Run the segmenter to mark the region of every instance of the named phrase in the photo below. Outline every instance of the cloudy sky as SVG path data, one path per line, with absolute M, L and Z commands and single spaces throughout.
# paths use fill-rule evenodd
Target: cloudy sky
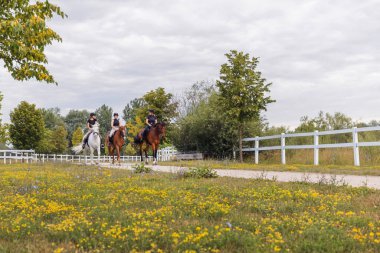
M 232 49 L 240 50 L 260 58 L 259 67 L 266 79 L 273 83 L 271 96 L 278 101 L 270 106 L 265 114 L 271 125 L 282 125 L 295 126 L 303 115 L 315 116 L 320 109 L 327 112 L 343 112 L 358 120 L 380 119 L 380 0 L 346 0 L 328 1 L 270 0 L 266 1 L 240 0 L 179 0 L 175 1 L 161 0 L 66 0 L 56 1 L 70 17 L 64 20 L 56 18 L 50 24 L 63 38 L 63 43 L 56 43 L 48 48 L 49 68 L 59 82 L 58 86 L 43 84 L 32 81 L 26 82 L 14 82 L 6 71 L 0 68 L 0 90 L 4 95 L 2 114 L 5 121 L 9 120 L 9 113 L 22 99 L 42 107 L 60 107 L 64 115 L 71 109 L 86 109 L 93 110 L 103 104 L 111 105 L 118 112 L 132 99 L 160 86 L 175 94 L 180 93 L 196 81 L 218 79 L 220 65 L 225 62 L 225 53 Z

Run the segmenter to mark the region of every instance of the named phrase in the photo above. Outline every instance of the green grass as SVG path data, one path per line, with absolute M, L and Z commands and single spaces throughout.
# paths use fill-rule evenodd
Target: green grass
M 179 177 L 174 174 L 136 174 L 130 171 L 122 170 L 99 169 L 95 167 L 47 164 L 43 165 L 0 165 L 0 252 L 266 252 L 380 252 L 380 192 L 366 188 L 339 187 L 332 185 L 314 185 L 302 183 L 281 183 L 269 181 L 225 178 L 200 179 Z
M 323 165 L 317 166 L 311 165 L 293 164 L 289 165 L 273 164 L 260 164 L 256 165 L 253 163 L 240 163 L 228 160 L 223 161 L 209 160 L 202 160 L 200 161 L 183 161 L 161 162 L 160 165 L 176 166 L 185 167 L 208 167 L 214 169 L 221 169 L 244 170 L 273 171 L 281 171 L 304 172 L 322 173 L 339 174 L 366 175 L 380 176 L 380 166 L 364 166 L 356 167 L 358 166 L 340 165 Z

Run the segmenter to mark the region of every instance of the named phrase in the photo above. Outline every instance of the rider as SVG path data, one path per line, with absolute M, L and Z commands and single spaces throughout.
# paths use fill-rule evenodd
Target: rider
M 142 135 L 142 139 L 145 139 L 152 126 L 156 125 L 157 123 L 157 118 L 155 114 L 154 115 L 154 110 L 150 109 L 149 108 L 149 113 L 147 117 L 146 118 L 146 122 L 145 120 L 146 126 Z
M 121 127 L 121 123 L 118 117 L 119 117 L 118 113 L 114 113 L 114 117 L 111 122 L 111 126 L 112 128 L 109 134 L 109 140 L 108 144 L 110 147 L 111 143 L 111 139 L 114 134 L 117 130 L 119 130 L 120 125 Z
M 84 149 L 86 144 L 87 144 L 89 135 L 93 132 L 93 127 L 97 122 L 96 114 L 94 113 L 90 113 L 90 116 L 87 122 L 86 126 L 88 130 L 88 131 L 85 135 L 83 139 L 82 146 L 83 150 Z

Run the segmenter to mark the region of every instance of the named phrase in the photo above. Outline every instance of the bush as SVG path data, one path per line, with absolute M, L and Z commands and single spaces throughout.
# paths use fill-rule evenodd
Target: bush
M 146 167 L 144 163 L 140 163 L 142 164 L 137 164 L 132 167 L 133 168 L 133 172 L 137 174 L 148 173 L 150 173 L 154 170 L 150 169 L 152 168 Z
M 194 168 L 190 168 L 189 171 L 188 171 L 184 173 L 184 177 L 201 178 L 214 178 L 218 177 L 216 171 L 208 167 L 196 167 Z

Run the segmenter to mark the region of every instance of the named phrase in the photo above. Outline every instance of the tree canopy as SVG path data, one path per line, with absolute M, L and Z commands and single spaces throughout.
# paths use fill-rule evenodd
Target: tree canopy
M 224 54 L 227 58 L 227 62 L 221 66 L 220 73 L 220 80 L 218 80 L 216 84 L 219 89 L 220 97 L 220 110 L 224 112 L 226 116 L 234 120 L 234 122 L 239 133 L 239 139 L 240 161 L 243 161 L 242 150 L 242 143 L 244 124 L 253 119 L 259 119 L 261 110 L 266 110 L 267 104 L 274 102 L 268 94 L 270 90 L 271 83 L 267 83 L 265 79 L 262 77 L 261 72 L 256 69 L 259 62 L 258 58 L 252 57 L 252 58 L 247 54 L 235 50 L 231 50 L 230 53 Z
M 12 0 L 0 0 L 0 58 L 4 63 L 5 68 L 9 71 L 14 79 L 21 81 L 27 80 L 34 78 L 39 81 L 44 81 L 48 83 L 57 83 L 46 67 L 48 60 L 45 54 L 45 47 L 55 41 L 62 41 L 61 37 L 53 30 L 47 26 L 47 21 L 55 16 L 66 17 L 66 14 L 56 5 L 52 4 L 48 1 Z
M 12 143 L 16 149 L 35 149 L 38 145 L 40 141 L 43 137 L 44 131 L 44 125 L 43 116 L 40 110 L 36 108 L 35 104 L 30 104 L 24 101 L 23 101 L 10 113 L 11 123 L 9 129 L 10 136 Z

